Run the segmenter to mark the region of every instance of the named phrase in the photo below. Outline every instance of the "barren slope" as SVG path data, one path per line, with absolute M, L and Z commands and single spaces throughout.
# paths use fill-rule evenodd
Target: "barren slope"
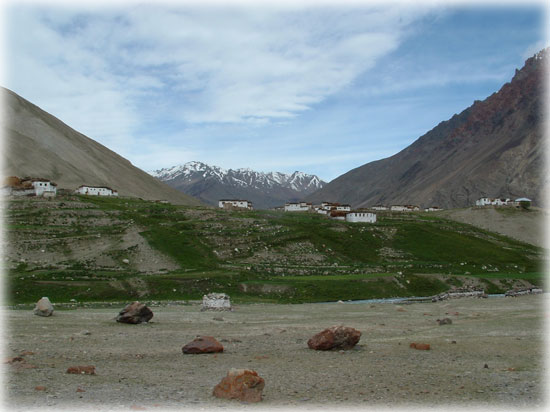
M 4 113 L 2 117 L 2 131 L 5 144 L 4 176 L 15 175 L 21 177 L 27 176 L 48 178 L 57 183 L 59 188 L 74 189 L 83 184 L 92 185 L 104 185 L 117 190 L 121 196 L 139 197 L 151 200 L 159 200 L 164 199 L 177 204 L 198 205 L 199 201 L 176 190 L 169 187 L 133 165 L 127 160 L 95 141 L 78 132 L 48 113 L 9 90 L 1 88 L 0 94 L 4 103 Z
M 548 51 L 546 50 L 527 60 L 525 66 L 517 72 L 511 82 L 483 101 L 476 101 L 471 107 L 441 123 L 402 151 L 391 157 L 366 164 L 339 177 L 308 198 L 311 202 L 336 201 L 349 203 L 356 207 L 372 206 L 376 204 L 416 204 L 426 207 L 434 205 L 445 208 L 470 206 L 481 196 L 528 197 L 541 206 L 542 198 L 541 193 L 546 181 L 543 171 L 543 124 L 542 108 L 545 67 Z

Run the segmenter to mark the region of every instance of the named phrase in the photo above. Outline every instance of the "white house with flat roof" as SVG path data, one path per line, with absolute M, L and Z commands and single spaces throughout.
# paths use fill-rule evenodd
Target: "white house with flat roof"
M 105 186 L 96 186 L 82 185 L 74 191 L 77 194 L 97 196 L 118 196 L 118 192 L 115 190 Z

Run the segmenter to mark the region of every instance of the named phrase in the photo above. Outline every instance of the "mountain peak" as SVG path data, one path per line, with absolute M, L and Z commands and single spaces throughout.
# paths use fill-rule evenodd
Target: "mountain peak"
M 211 166 L 198 161 L 192 161 L 184 164 L 149 172 L 153 176 L 173 187 L 185 193 L 190 194 L 212 205 L 217 205 L 219 198 L 245 198 L 253 202 L 256 208 L 269 208 L 283 204 L 287 201 L 299 200 L 323 187 L 325 183 L 317 176 L 298 171 L 291 174 L 287 174 L 280 172 L 270 172 L 266 173 L 255 171 L 249 168 L 226 169 L 216 166 Z

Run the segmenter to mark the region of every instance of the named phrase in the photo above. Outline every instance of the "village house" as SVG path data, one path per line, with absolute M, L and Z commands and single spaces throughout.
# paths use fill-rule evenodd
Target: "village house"
M 284 207 L 285 212 L 305 212 L 312 211 L 313 207 L 311 203 L 303 202 L 292 202 L 290 203 L 286 203 Z
M 356 223 L 354 222 L 375 223 L 376 221 L 376 214 L 367 212 L 362 212 L 354 211 L 346 214 L 345 219 L 347 222 L 351 222 Z
M 26 177 L 21 179 L 15 176 L 11 176 L 6 178 L 0 192 L 2 195 L 21 196 L 55 197 L 57 193 L 57 184 L 47 179 Z
M 426 212 L 437 211 L 444 210 L 442 209 L 437 206 L 432 206 L 424 209 Z
M 388 207 L 386 206 L 380 205 L 376 205 L 371 207 L 370 208 L 370 209 L 379 211 L 383 211 L 388 210 Z
M 391 211 L 405 212 L 418 211 L 420 210 L 420 207 L 415 205 L 392 205 L 390 208 Z
M 505 206 L 510 204 L 511 200 L 512 199 L 506 198 L 493 198 L 483 197 L 476 201 L 476 206 Z
M 332 210 L 329 212 L 329 216 L 331 219 L 345 221 L 346 219 L 346 215 L 349 213 L 345 211 L 342 211 Z
M 118 192 L 115 190 L 105 186 L 96 186 L 82 185 L 74 191 L 77 194 L 87 195 L 108 196 L 118 196 Z
M 252 210 L 253 208 L 252 202 L 246 200 L 226 199 L 222 199 L 221 201 L 220 199 L 218 204 L 220 209 L 221 208 L 227 210 Z

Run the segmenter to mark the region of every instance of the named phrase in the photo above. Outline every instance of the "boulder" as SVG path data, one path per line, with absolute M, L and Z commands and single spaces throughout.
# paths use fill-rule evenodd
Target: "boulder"
M 312 349 L 319 350 L 346 349 L 350 349 L 354 347 L 360 339 L 362 333 L 352 327 L 338 326 L 333 326 L 315 335 L 308 340 L 308 347 Z
M 42 297 L 36 304 L 35 308 L 34 309 L 34 314 L 39 316 L 43 316 L 45 317 L 50 316 L 53 314 L 54 308 L 48 297 Z
M 236 399 L 247 402 L 258 402 L 262 400 L 262 391 L 265 385 L 265 381 L 255 371 L 243 369 L 231 369 L 218 385 L 216 385 L 213 391 L 213 395 L 219 398 Z
M 88 365 L 90 366 L 73 366 L 68 368 L 66 373 L 71 374 L 80 374 L 95 375 L 95 366 Z
M 145 305 L 136 301 L 126 306 L 125 308 L 121 310 L 116 318 L 117 322 L 133 324 L 138 324 L 144 322 L 148 322 L 153 316 L 153 312 Z
M 223 345 L 214 338 L 210 336 L 202 336 L 196 338 L 191 342 L 186 345 L 181 349 L 184 354 L 195 354 L 210 353 L 223 352 Z
M 410 345 L 410 349 L 411 348 L 419 350 L 430 350 L 430 344 L 418 343 L 411 343 Z
M 445 325 L 447 325 L 452 324 L 452 320 L 449 318 L 446 318 L 442 319 L 438 319 L 437 322 L 438 322 L 440 326 Z

